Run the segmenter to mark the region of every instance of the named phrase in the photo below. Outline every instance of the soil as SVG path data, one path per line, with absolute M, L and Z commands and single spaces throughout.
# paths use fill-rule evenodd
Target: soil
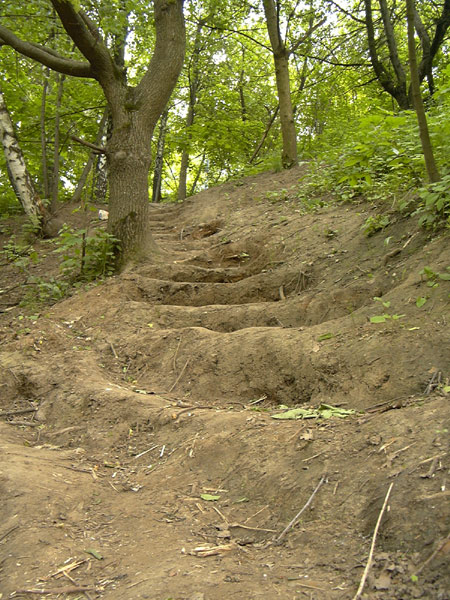
M 266 173 L 207 190 L 181 204 L 152 205 L 152 227 L 162 253 L 153 261 L 81 290 L 55 305 L 32 305 L 24 280 L 31 274 L 49 277 L 57 272 L 57 259 L 48 240 L 33 243 L 40 259 L 26 276 L 6 260 L 1 267 L 0 324 L 0 599 L 36 597 L 174 600 L 287 599 L 333 600 L 354 598 L 368 563 L 362 598 L 371 599 L 450 599 L 448 465 L 450 346 L 449 281 L 440 278 L 450 264 L 449 232 L 431 234 L 392 211 L 389 226 L 369 237 L 362 230 L 365 221 L 382 210 L 367 203 L 325 206 L 311 213 L 296 197 L 302 167 L 285 173 Z M 317 409 L 298 420 L 274 419 L 284 407 Z M 354 412 L 343 418 L 316 411 L 324 404 Z M 80 225 L 81 215 L 66 208 L 65 222 Z M 9 222 L 0 241 L 4 245 L 12 226 Z M 381 323 L 370 320 L 385 314 Z

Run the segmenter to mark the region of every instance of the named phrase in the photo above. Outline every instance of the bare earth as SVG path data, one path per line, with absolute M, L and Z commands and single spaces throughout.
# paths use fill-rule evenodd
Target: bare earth
M 37 309 L 16 306 L 26 289 L 13 286 L 25 277 L 10 265 L 2 266 L 0 307 L 0 598 L 104 598 L 110 600 L 353 599 L 362 578 L 375 529 L 389 486 L 394 483 L 375 541 L 375 549 L 362 597 L 373 600 L 422 598 L 444 600 L 450 598 L 449 478 L 448 473 L 450 342 L 449 282 L 438 278 L 450 264 L 449 233 L 436 236 L 418 229 L 414 220 L 391 215 L 392 225 L 368 238 L 360 227 L 378 209 L 367 204 L 336 206 L 308 214 L 294 198 L 300 170 L 261 175 L 206 191 L 180 205 L 151 206 L 154 235 L 163 252 L 156 262 L 138 267 L 52 306 Z M 346 418 L 274 419 L 281 406 L 317 409 L 322 404 L 357 411 Z M 36 244 L 42 259 L 34 269 L 37 274 L 51 274 L 56 260 L 47 241 Z M 371 323 L 370 317 L 389 314 L 384 323 Z M 436 275 L 430 279 L 419 273 L 426 266 Z M 422 307 L 415 305 L 419 296 L 428 299 Z M 283 531 L 306 504 L 298 520 Z

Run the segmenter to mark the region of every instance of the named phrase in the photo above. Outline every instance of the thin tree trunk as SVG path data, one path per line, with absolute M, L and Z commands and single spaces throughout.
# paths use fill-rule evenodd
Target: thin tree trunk
M 257 147 L 249 160 L 249 163 L 252 163 L 257 157 L 263 145 L 278 114 L 279 109 L 279 105 L 278 105 L 275 110 L 268 123 L 260 141 Z
M 276 6 L 273 0 L 263 0 L 266 23 L 271 45 L 275 68 L 276 81 L 279 101 L 281 130 L 283 143 L 282 158 L 282 164 L 284 168 L 289 168 L 298 163 L 297 142 L 294 116 L 291 97 L 289 67 L 289 53 L 281 37 L 279 20 Z
M 152 192 L 152 202 L 156 203 L 160 202 L 162 198 L 161 196 L 162 174 L 165 143 L 165 139 L 167 130 L 167 125 L 169 110 L 166 108 L 163 113 L 160 120 L 156 154 L 154 164 L 154 168 Z
M 189 149 L 186 147 L 182 152 L 180 167 L 178 190 L 178 194 L 177 197 L 179 201 L 183 201 L 186 197 L 187 189 L 187 176 L 189 165 Z M 194 107 L 192 103 L 190 103 L 186 120 L 186 127 L 188 138 L 189 136 L 189 128 L 193 125 L 194 119 Z
M 439 181 L 440 177 L 439 172 L 434 157 L 433 150 L 429 134 L 428 126 L 421 93 L 416 53 L 414 31 L 414 0 L 406 0 L 408 35 L 408 48 L 411 78 L 412 97 L 418 121 L 421 141 L 428 177 L 431 183 Z
M 189 75 L 189 102 L 188 113 L 186 118 L 187 144 L 182 153 L 180 167 L 178 191 L 177 197 L 179 201 L 183 201 L 186 197 L 187 191 L 187 177 L 189 165 L 189 141 L 190 135 L 189 128 L 193 125 L 195 117 L 195 109 L 197 102 L 197 95 L 200 83 L 199 64 L 201 49 L 201 36 L 204 23 L 201 19 L 197 26 L 192 55 L 191 68 Z
M 54 153 L 53 162 L 52 185 L 51 213 L 55 212 L 57 208 L 59 189 L 59 168 L 60 162 L 59 157 L 60 135 L 60 116 L 62 99 L 64 88 L 65 75 L 58 74 L 57 79 L 58 83 L 57 90 L 57 96 L 55 110 L 54 137 Z
M 95 158 L 96 154 L 92 151 L 89 155 L 88 159 L 84 167 L 81 175 L 78 181 L 77 186 L 74 193 L 72 197 L 72 202 L 77 203 L 80 201 L 82 194 L 84 188 L 88 177 L 94 163 Z M 100 145 L 104 135 L 104 131 L 108 116 L 108 110 L 105 110 L 100 121 L 96 138 L 94 144 L 98 146 Z
M 44 199 L 50 199 L 50 191 L 48 171 L 46 128 L 46 109 L 48 89 L 48 83 L 50 70 L 47 67 L 43 68 L 44 80 L 42 91 L 40 117 L 40 126 L 41 148 L 41 160 L 42 180 Z
M 25 159 L 17 138 L 15 134 L 14 129 L 3 95 L 1 88 L 0 91 L 0 135 L 8 169 L 8 173 L 12 187 L 27 216 L 38 226 L 42 228 L 44 220 L 48 217 L 47 211 L 41 200 L 26 166 Z
M 190 196 L 193 196 L 195 192 L 197 184 L 201 174 L 206 157 L 206 153 L 204 152 L 203 152 L 201 161 L 199 166 L 197 172 L 196 176 L 190 190 Z

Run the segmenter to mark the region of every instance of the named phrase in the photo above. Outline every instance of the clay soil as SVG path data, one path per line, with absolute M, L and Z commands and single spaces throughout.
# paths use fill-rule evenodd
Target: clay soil
M 207 190 L 181 204 L 151 206 L 153 233 L 162 253 L 153 262 L 136 267 L 53 305 L 32 305 L 23 272 L 3 260 L 0 302 L 0 598 L 82 598 L 174 600 L 345 600 L 354 598 L 363 575 L 386 494 L 391 489 L 379 526 L 362 597 L 371 600 L 423 598 L 450 599 L 448 458 L 450 349 L 449 282 L 440 278 L 450 264 L 448 233 L 432 234 L 418 228 L 416 221 L 391 213 L 391 225 L 368 238 L 360 227 L 381 209 L 367 203 L 334 205 L 310 213 L 296 197 L 302 168 L 285 173 L 268 173 Z M 317 409 L 325 404 L 355 412 L 344 418 L 273 419 L 286 407 Z M 57 268 L 49 241 L 33 243 L 40 257 L 30 274 L 50 276 Z M 81 217 L 67 210 L 64 218 L 70 223 Z M 371 322 L 371 317 L 385 315 L 384 322 Z

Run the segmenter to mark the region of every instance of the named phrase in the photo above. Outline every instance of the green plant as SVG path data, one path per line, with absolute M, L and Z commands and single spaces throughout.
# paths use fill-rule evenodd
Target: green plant
M 419 196 L 420 200 L 419 205 L 413 214 L 420 215 L 419 224 L 427 228 L 433 228 L 441 226 L 450 227 L 450 174 L 446 174 L 440 181 L 428 185 L 419 190 Z
M 116 238 L 103 230 L 99 230 L 90 236 L 87 229 L 76 230 L 64 224 L 55 243 L 56 247 L 54 252 L 63 255 L 60 267 L 62 274 L 72 280 L 92 281 L 97 278 L 111 275 L 114 270 L 114 257 L 118 242 Z
M 447 273 L 438 273 L 434 271 L 431 267 L 425 266 L 420 272 L 419 274 L 426 279 L 428 287 L 434 288 L 439 286 L 439 280 L 446 281 L 450 281 L 450 266 L 446 268 Z
M 0 253 L 6 260 L 14 264 L 21 271 L 26 272 L 30 263 L 37 263 L 39 259 L 37 253 L 32 245 L 22 240 L 18 240 L 15 235 L 12 235 L 6 244 L 3 245 L 3 249 Z
M 390 223 L 390 219 L 388 215 L 376 214 L 378 215 L 372 216 L 367 218 L 365 222 L 361 228 L 366 236 L 369 237 L 388 226 Z
M 379 323 L 383 323 L 389 320 L 396 321 L 406 316 L 403 314 L 395 314 L 385 313 L 381 315 L 375 315 L 370 317 L 369 321 L 374 324 Z M 373 297 L 374 301 L 381 303 L 384 308 L 390 308 L 392 302 L 388 301 L 384 301 L 381 297 Z

